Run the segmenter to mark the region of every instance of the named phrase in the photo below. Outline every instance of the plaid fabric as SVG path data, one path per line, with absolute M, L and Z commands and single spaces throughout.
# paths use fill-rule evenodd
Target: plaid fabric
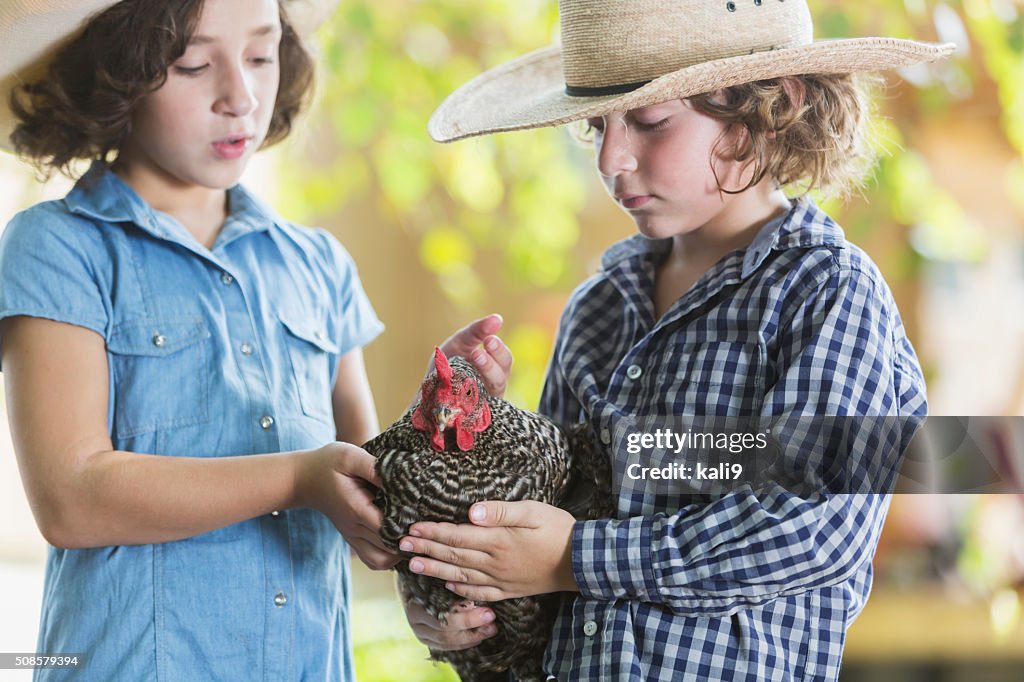
M 871 584 L 871 563 L 889 502 L 888 495 L 831 491 L 801 496 L 780 486 L 742 487 L 706 501 L 623 475 L 628 459 L 621 439 L 651 415 L 755 416 L 784 421 L 810 415 L 895 415 L 897 419 L 863 421 L 872 426 L 836 442 L 833 434 L 791 428 L 783 457 L 796 471 L 829 463 L 837 443 L 869 453 L 902 453 L 927 410 L 923 376 L 889 290 L 876 267 L 810 199 L 804 199 L 785 216 L 764 227 L 749 246 L 722 259 L 657 321 L 651 303 L 655 268 L 672 243 L 634 236 L 611 247 L 604 255 L 601 272 L 579 285 L 565 308 L 539 409 L 562 424 L 589 420 L 612 454 L 617 518 L 576 523 L 571 557 L 580 594 L 565 596 L 544 663 L 557 680 L 837 680 L 845 634 L 867 599 Z

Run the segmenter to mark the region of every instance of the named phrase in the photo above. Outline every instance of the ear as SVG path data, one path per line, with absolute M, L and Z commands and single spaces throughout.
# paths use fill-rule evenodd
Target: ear
M 481 432 L 485 430 L 490 426 L 492 419 L 488 403 L 484 399 L 483 404 L 483 408 L 477 421 L 472 431 L 475 432 Z
M 803 80 L 798 77 L 788 76 L 781 79 L 781 84 L 785 93 L 793 105 L 795 109 L 801 109 L 804 105 L 806 97 L 806 85 Z
M 456 441 L 458 448 L 462 451 L 467 451 L 471 449 L 474 443 L 474 438 L 469 429 L 463 428 L 461 426 L 456 428 Z

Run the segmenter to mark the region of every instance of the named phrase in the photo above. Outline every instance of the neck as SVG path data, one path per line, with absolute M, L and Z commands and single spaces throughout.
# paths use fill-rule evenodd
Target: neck
M 165 173 L 158 174 L 119 160 L 112 167 L 113 171 L 155 210 L 168 214 L 179 222 L 204 246 L 211 248 L 228 214 L 227 191 L 183 182 Z
M 725 208 L 710 221 L 698 229 L 674 237 L 671 258 L 686 266 L 698 267 L 705 270 L 731 251 L 743 248 L 750 244 L 763 226 L 791 208 L 791 204 L 781 189 L 774 188 L 774 184 L 765 181 L 739 194 L 725 196 Z

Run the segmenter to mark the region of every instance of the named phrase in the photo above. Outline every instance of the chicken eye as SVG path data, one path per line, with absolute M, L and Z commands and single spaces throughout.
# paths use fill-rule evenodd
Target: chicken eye
M 467 382 L 465 389 L 465 395 L 468 397 L 472 396 L 473 392 L 473 387 L 474 387 L 472 382 Z

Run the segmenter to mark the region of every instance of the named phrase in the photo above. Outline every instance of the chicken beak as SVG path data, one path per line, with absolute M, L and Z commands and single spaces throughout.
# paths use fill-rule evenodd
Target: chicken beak
M 439 431 L 443 432 L 451 423 L 456 414 L 457 411 L 446 406 L 442 406 L 435 409 L 435 420 Z

